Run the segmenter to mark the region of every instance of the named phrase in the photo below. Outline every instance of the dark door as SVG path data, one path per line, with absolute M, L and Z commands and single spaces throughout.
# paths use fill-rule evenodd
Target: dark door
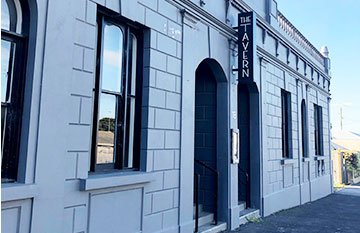
M 203 210 L 210 212 L 214 212 L 216 207 L 215 205 L 216 201 L 216 174 L 212 171 L 217 169 L 217 157 L 216 153 L 217 149 L 216 137 L 217 129 L 216 125 L 217 117 L 217 84 L 215 78 L 208 68 L 200 65 L 196 72 L 195 97 L 195 151 L 194 156 L 195 160 L 194 165 L 195 174 L 200 174 L 199 203 L 203 205 Z
M 249 92 L 248 87 L 243 85 L 239 85 L 238 90 L 238 124 L 240 135 L 240 161 L 238 167 L 238 192 L 239 202 L 246 202 L 246 206 L 250 208 L 250 140 L 249 142 L 250 136 L 250 119 Z

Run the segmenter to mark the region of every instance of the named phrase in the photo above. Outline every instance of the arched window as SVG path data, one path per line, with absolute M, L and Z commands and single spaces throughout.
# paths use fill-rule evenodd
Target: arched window
M 28 14 L 23 14 L 28 8 L 24 1 L 14 0 L 1 0 L 1 89 L 1 129 L 2 139 L 1 143 L 2 157 L 2 165 L 1 170 L 2 178 L 2 182 L 13 182 L 17 179 L 21 124 L 24 94 L 26 62 L 27 53 L 28 23 L 29 21 Z
M 138 170 L 140 165 L 141 105 L 142 82 L 141 69 L 142 52 L 141 48 L 142 40 L 142 34 L 141 29 L 129 24 L 124 20 L 114 18 L 108 15 L 107 12 L 99 11 L 97 23 L 98 27 L 98 57 L 97 72 L 94 95 L 93 141 L 91 171 L 112 171 L 115 169 L 121 169 Z
M 306 107 L 305 100 L 302 100 L 301 105 L 301 118 L 302 136 L 302 153 L 303 157 L 308 157 L 308 139 L 307 134 L 308 136 L 307 118 L 307 111 Z

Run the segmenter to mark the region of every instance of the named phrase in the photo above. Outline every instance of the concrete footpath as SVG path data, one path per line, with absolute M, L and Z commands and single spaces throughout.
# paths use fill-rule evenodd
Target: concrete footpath
M 249 223 L 232 232 L 249 233 L 277 233 L 275 232 L 290 233 L 360 233 L 360 185 L 347 186 L 343 189 L 320 200 L 287 210 L 276 213 L 260 220 L 259 222 Z

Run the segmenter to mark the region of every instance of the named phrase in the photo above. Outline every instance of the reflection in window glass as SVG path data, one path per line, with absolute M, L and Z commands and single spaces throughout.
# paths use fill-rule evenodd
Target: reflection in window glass
M 136 63 L 137 45 L 137 40 L 135 36 L 136 35 L 131 34 L 131 51 L 130 53 L 131 59 L 130 58 L 131 63 L 131 75 L 130 79 L 131 85 L 130 89 L 131 95 L 135 95 L 136 85 Z
M 7 103 L 9 98 L 7 92 L 11 90 L 8 90 L 9 82 L 8 84 L 9 76 L 9 69 L 10 53 L 11 43 L 7 41 L 2 40 L 1 43 L 1 125 L 2 139 L 4 139 L 4 130 L 6 126 L 6 121 L 5 121 L 7 114 Z M 1 144 L 2 146 L 3 144 L 3 140 Z
M 7 98 L 6 98 L 8 86 L 8 80 L 10 75 L 9 70 L 10 52 L 11 46 L 11 42 L 10 42 L 3 40 L 1 42 L 1 102 L 6 102 Z
M 121 92 L 122 59 L 123 43 L 123 34 L 122 30 L 118 27 L 113 25 L 106 24 L 104 27 L 104 33 L 103 56 L 101 77 L 102 77 L 101 89 L 106 90 L 117 92 Z
M 101 94 L 100 97 L 99 114 L 97 146 L 97 154 L 96 159 L 98 164 L 110 163 L 114 163 L 114 151 L 115 127 L 116 113 L 115 115 L 116 109 L 116 97 L 113 95 L 105 94 Z
M 10 22 L 9 9 L 7 2 L 5 0 L 1 0 L 1 29 L 4 29 L 9 31 L 10 26 Z

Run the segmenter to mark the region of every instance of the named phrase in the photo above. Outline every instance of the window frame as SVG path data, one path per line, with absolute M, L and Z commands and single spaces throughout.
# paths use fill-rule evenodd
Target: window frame
M 8 2 L 9 10 L 10 25 L 9 30 L 1 29 L 1 41 L 6 41 L 15 44 L 15 49 L 11 48 L 9 60 L 13 65 L 9 65 L 8 69 L 11 73 L 10 79 L 7 79 L 7 88 L 10 87 L 11 96 L 5 93 L 5 102 L 0 105 L 5 108 L 7 113 L 10 109 L 10 114 L 6 114 L 4 121 L 4 129 L 2 129 L 2 139 L 1 143 L 2 157 L 2 164 L 1 169 L 2 183 L 17 182 L 19 177 L 19 163 L 21 142 L 21 138 L 23 119 L 25 89 L 27 84 L 31 80 L 26 80 L 27 67 L 29 31 L 29 8 L 23 1 L 19 1 L 21 9 L 16 9 L 14 2 Z M 21 32 L 17 32 L 18 27 L 17 22 L 18 10 L 20 10 L 21 17 L 22 19 L 20 27 Z M 15 24 L 11 22 L 11 18 L 16 20 Z M 14 116 L 11 120 L 9 115 Z M 15 16 L 10 14 L 17 14 Z
M 292 157 L 292 129 L 291 98 L 291 93 L 283 89 L 281 89 L 281 118 L 282 126 L 281 124 L 282 138 L 282 157 L 285 159 L 291 159 Z
M 142 96 L 142 91 L 143 83 L 142 79 L 143 69 L 143 31 L 141 27 L 135 23 L 127 20 L 120 16 L 116 13 L 98 6 L 97 28 L 96 74 L 94 92 L 94 106 L 91 154 L 90 172 L 112 172 L 122 170 L 135 171 L 140 169 L 140 152 L 141 118 Z M 104 41 L 103 32 L 104 34 L 104 27 L 106 23 L 119 27 L 122 31 L 124 36 L 123 41 L 121 79 L 121 93 L 115 93 L 125 100 L 120 103 L 116 102 L 115 128 L 117 128 L 116 123 L 120 122 L 119 116 L 123 123 L 122 128 L 120 133 L 116 129 L 114 135 L 114 150 L 113 155 L 115 162 L 111 163 L 100 164 L 96 163 L 97 151 L 97 145 L 100 99 L 102 93 L 106 94 L 107 91 L 103 92 L 101 88 L 102 72 L 102 68 Z M 135 105 L 134 127 L 133 148 L 133 167 L 129 168 L 124 165 L 124 161 L 127 156 L 126 152 L 128 138 L 127 125 L 128 118 L 127 116 L 128 104 L 131 98 L 136 98 Z M 136 38 L 136 65 L 135 69 L 136 73 L 135 77 L 129 78 L 132 74 L 132 69 L 129 68 L 132 56 L 129 52 L 132 51 L 130 47 L 132 33 Z M 134 95 L 129 94 L 130 86 L 132 78 L 135 78 L 136 90 Z M 124 135 L 120 140 L 119 134 Z M 109 94 L 116 94 L 109 91 Z
M 322 156 L 324 155 L 323 144 L 323 118 L 322 107 L 316 104 L 314 104 L 314 127 L 315 151 L 315 155 L 318 156 Z

